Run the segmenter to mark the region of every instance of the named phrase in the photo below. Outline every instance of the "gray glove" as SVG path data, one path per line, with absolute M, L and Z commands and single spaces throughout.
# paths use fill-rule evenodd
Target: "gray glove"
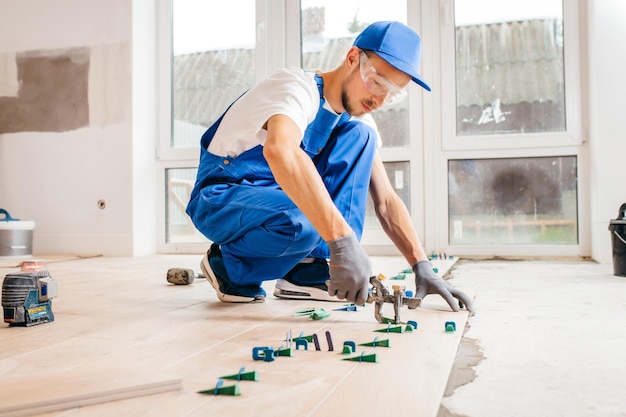
M 459 307 L 465 306 L 469 312 L 474 313 L 472 300 L 464 293 L 454 288 L 450 284 L 434 273 L 432 264 L 428 261 L 420 261 L 411 268 L 415 274 L 416 284 L 416 291 L 415 298 L 423 299 L 427 294 L 440 294 L 454 311 L 459 311 Z M 454 299 L 458 298 L 458 307 Z
M 372 271 L 371 262 L 354 235 L 344 237 L 328 242 L 330 250 L 330 279 L 327 283 L 329 295 L 336 296 L 340 299 L 345 299 L 358 305 L 363 305 L 366 301 L 368 296 L 369 280 Z

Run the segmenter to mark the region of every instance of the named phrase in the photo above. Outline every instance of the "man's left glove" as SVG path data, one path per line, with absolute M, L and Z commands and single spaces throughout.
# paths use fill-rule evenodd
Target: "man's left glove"
M 427 294 L 440 294 L 454 311 L 459 311 L 459 305 L 465 306 L 470 313 L 474 312 L 472 300 L 463 292 L 454 288 L 441 277 L 434 273 L 432 264 L 428 261 L 421 261 L 413 265 L 412 269 L 415 274 L 416 286 L 416 291 L 415 298 L 423 299 Z M 458 306 L 454 297 L 459 300 Z
M 354 233 L 350 235 L 328 242 L 330 253 L 329 271 L 330 279 L 327 283 L 329 295 L 334 296 L 340 299 L 345 299 L 358 305 L 363 305 L 366 301 L 368 297 L 369 279 L 372 274 L 372 269 L 370 259 L 360 245 Z

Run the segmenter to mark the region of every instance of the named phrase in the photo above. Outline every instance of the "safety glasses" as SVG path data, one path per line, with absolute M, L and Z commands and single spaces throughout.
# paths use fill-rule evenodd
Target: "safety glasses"
M 377 72 L 374 66 L 372 65 L 365 52 L 361 49 L 360 58 L 360 71 L 363 82 L 369 91 L 374 95 L 380 97 L 385 96 L 383 104 L 395 104 L 403 100 L 408 95 L 405 89 L 399 87 L 379 74 Z

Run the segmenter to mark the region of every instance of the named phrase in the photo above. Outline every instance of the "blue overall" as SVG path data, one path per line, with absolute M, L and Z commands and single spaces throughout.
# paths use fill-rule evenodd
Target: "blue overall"
M 202 135 L 200 160 L 196 181 L 186 211 L 197 229 L 209 239 L 220 246 L 225 266 L 232 283 L 236 285 L 259 285 L 263 281 L 281 278 L 298 263 L 306 257 L 329 258 L 329 249 L 311 223 L 278 185 L 263 155 L 263 147 L 259 145 L 234 158 L 211 154 L 207 149 L 224 115 L 223 115 Z M 351 120 L 347 113 L 337 115 L 323 108 L 323 78 L 315 75 L 320 95 L 320 107 L 315 119 L 307 126 L 300 146 L 312 159 L 335 205 L 360 239 L 362 235 L 371 170 L 376 149 L 376 135 L 371 127 L 359 121 Z

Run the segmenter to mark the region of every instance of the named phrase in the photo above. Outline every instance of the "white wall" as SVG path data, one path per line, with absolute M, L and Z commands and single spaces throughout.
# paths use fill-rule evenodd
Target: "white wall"
M 7 63 L 17 52 L 59 50 L 76 47 L 90 47 L 89 90 L 89 126 L 75 130 L 57 133 L 27 132 L 0 135 L 0 206 L 8 210 L 14 217 L 35 221 L 34 254 L 73 254 L 135 255 L 155 252 L 156 240 L 155 162 L 154 59 L 154 5 L 149 0 L 135 1 L 137 8 L 128 0 L 26 0 L 20 1 L 0 0 L 0 54 Z M 134 37 L 133 18 L 143 23 L 137 25 L 143 35 Z M 0 80 L 12 73 L 0 67 Z M 98 200 L 106 201 L 106 209 L 98 208 Z M 17 85 L 16 80 L 2 82 L 6 85 Z
M 612 262 L 612 247 L 608 226 L 611 219 L 616 219 L 620 205 L 626 202 L 626 125 L 624 121 L 624 114 L 626 95 L 626 80 L 623 72 L 626 67 L 626 3 L 622 0 L 589 0 L 588 26 L 589 32 L 588 54 L 589 62 L 589 104 L 590 126 L 589 132 L 590 158 L 590 177 L 592 257 L 599 262 L 606 263 Z

